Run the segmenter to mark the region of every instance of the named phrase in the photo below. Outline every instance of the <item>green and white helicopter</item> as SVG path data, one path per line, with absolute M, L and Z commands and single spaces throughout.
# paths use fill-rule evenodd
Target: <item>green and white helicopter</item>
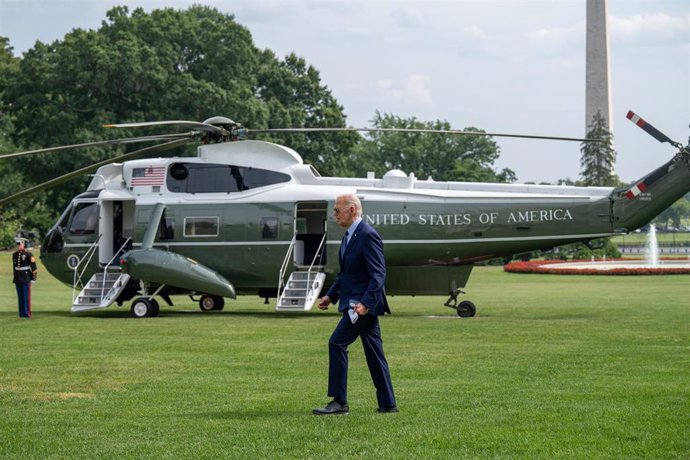
M 201 310 L 223 310 L 225 299 L 244 292 L 277 299 L 276 311 L 309 311 L 323 289 L 333 281 L 339 269 L 338 250 L 343 233 L 331 216 L 336 196 L 346 193 L 358 194 L 363 204 L 364 219 L 378 230 L 384 242 L 387 270 L 386 289 L 389 294 L 450 295 L 444 305 L 456 309 L 459 316 L 474 316 L 476 309 L 471 300 L 458 301 L 475 262 L 630 232 L 641 227 L 690 190 L 690 148 L 673 141 L 630 111 L 627 117 L 657 139 L 679 149 L 672 159 L 641 179 L 621 188 L 425 181 L 395 169 L 378 178 L 323 177 L 289 147 L 255 140 L 236 141 L 252 132 L 224 117 L 215 117 L 202 122 L 176 121 L 108 125 L 119 128 L 164 127 L 185 128 L 185 132 L 96 142 L 9 154 L 3 158 L 99 145 L 150 142 L 160 143 L 84 168 L 0 200 L 0 205 L 96 170 L 87 190 L 74 198 L 44 238 L 40 256 L 50 274 L 74 288 L 72 313 L 104 308 L 130 300 L 133 317 L 158 316 L 158 296 L 171 306 L 173 295 L 198 296 Z M 200 142 L 197 157 L 142 158 L 195 140 Z M 411 130 L 444 134 L 543 138 L 544 137 L 455 131 Z M 253 132 L 342 130 L 375 131 L 367 128 L 261 130 Z

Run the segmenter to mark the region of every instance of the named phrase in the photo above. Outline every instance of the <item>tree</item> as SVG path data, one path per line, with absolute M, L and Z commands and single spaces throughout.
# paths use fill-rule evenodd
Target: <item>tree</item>
M 391 169 L 399 169 L 413 173 L 419 178 L 424 179 L 431 177 L 435 180 L 449 180 L 503 182 L 516 180 L 513 171 L 508 169 L 498 172 L 493 169 L 493 162 L 498 158 L 500 150 L 497 144 L 489 136 L 471 136 L 418 133 L 372 132 L 369 137 L 358 145 L 353 156 L 356 163 L 354 167 L 358 174 L 363 174 L 367 171 L 373 171 L 380 176 Z M 422 122 L 413 117 L 406 119 L 390 114 L 382 114 L 376 111 L 371 127 L 383 128 L 449 130 L 453 128 L 445 121 Z M 482 132 L 475 128 L 465 128 L 469 131 Z
M 616 158 L 616 153 L 613 147 L 613 135 L 608 129 L 605 119 L 600 112 L 597 112 L 588 128 L 587 138 L 594 139 L 599 139 L 603 142 L 583 142 L 581 149 L 581 170 L 580 175 L 582 179 L 582 185 L 587 186 L 615 186 L 619 185 L 620 181 L 614 171 Z
M 0 36 L 0 104 L 3 100 L 2 94 L 9 83 L 16 74 L 19 68 L 20 59 L 13 56 L 13 48 L 9 45 L 9 38 Z M 0 105 L 0 115 L 4 115 L 5 109 Z
M 12 117 L 7 113 L 8 105 L 3 97 L 5 89 L 16 74 L 19 68 L 19 59 L 13 56 L 12 48 L 7 37 L 0 37 L 0 155 L 12 152 L 15 148 L 10 137 L 13 129 Z M 5 207 L 0 215 L 0 248 L 14 247 L 14 238 L 21 224 L 16 207 Z M 13 168 L 12 162 L 0 161 L 0 175 L 3 179 L 0 183 L 0 196 L 10 195 L 20 185 L 21 174 Z

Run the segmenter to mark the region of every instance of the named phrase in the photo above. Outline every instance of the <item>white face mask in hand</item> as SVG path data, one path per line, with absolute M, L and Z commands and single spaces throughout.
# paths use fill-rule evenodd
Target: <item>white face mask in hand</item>
M 354 311 L 355 306 L 360 302 L 357 300 L 351 299 L 349 302 L 349 307 L 348 312 L 350 319 L 353 325 L 357 321 L 359 317 L 359 315 Z
M 353 309 L 348 309 L 348 313 L 351 321 L 353 324 L 358 320 L 359 316 Z

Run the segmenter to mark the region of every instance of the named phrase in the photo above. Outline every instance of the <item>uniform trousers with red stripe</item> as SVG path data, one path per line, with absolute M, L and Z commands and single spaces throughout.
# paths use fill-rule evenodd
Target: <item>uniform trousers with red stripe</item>
M 19 316 L 21 317 L 30 318 L 32 314 L 31 313 L 31 283 L 15 283 L 17 293 L 18 301 Z

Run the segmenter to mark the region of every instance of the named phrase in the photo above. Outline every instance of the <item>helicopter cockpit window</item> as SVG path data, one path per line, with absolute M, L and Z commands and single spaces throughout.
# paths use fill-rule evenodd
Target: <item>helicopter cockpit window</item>
M 209 237 L 218 236 L 218 230 L 219 218 L 216 216 L 211 216 L 205 217 L 186 217 L 184 220 L 184 237 Z
M 69 233 L 77 235 L 84 235 L 96 233 L 98 221 L 98 205 L 95 201 L 90 203 L 77 203 L 73 212 L 69 228 Z
M 167 182 L 168 189 L 173 192 L 180 193 L 229 193 L 240 192 L 261 187 L 290 181 L 289 175 L 273 171 L 255 168 L 230 165 L 216 164 L 182 163 L 175 163 L 169 168 Z

